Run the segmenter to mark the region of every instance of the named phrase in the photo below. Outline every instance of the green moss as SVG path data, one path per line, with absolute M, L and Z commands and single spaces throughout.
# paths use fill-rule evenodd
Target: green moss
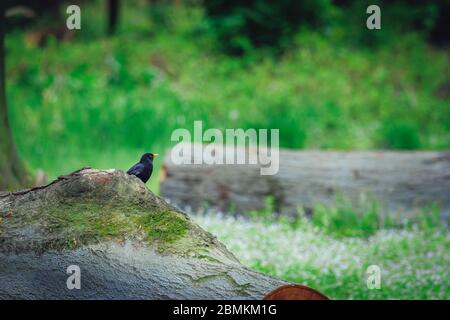
M 58 205 L 52 210 L 46 210 L 40 213 L 40 218 L 46 221 L 44 231 L 59 240 L 66 239 L 62 242 L 66 248 L 73 248 L 79 245 L 89 243 L 95 242 L 95 240 L 137 238 L 149 241 L 151 243 L 155 243 L 158 248 L 164 250 L 172 243 L 185 235 L 189 227 L 189 223 L 188 218 L 181 214 L 170 210 L 162 211 L 150 211 L 146 208 L 141 208 L 138 206 L 113 206 L 106 204 L 70 202 Z
M 72 239 L 82 235 L 87 238 L 108 237 L 118 237 L 125 236 L 134 229 L 131 222 L 120 208 L 112 208 L 93 203 L 71 203 L 70 205 L 58 206 L 53 210 L 49 211 L 48 209 L 43 213 L 47 221 L 47 232 L 56 233 L 60 234 L 66 238 Z
M 9 250 L 51 250 L 72 249 L 82 246 L 107 241 L 116 241 L 120 243 L 126 240 L 136 241 L 164 253 L 173 253 L 192 256 L 208 255 L 211 247 L 217 247 L 216 239 L 191 221 L 187 215 L 168 204 L 121 171 L 110 173 L 99 171 L 97 172 L 87 172 L 82 175 L 74 175 L 57 182 L 49 187 L 21 195 L 12 209 L 12 215 L 6 214 L 0 226 L 0 246 Z M 26 235 L 18 239 L 16 234 Z
M 184 236 L 188 228 L 188 222 L 187 218 L 180 214 L 175 212 L 169 211 L 161 211 L 163 212 L 152 213 L 146 214 L 138 219 L 138 223 L 142 226 L 149 240 L 154 241 L 160 241 L 166 243 L 170 243 Z

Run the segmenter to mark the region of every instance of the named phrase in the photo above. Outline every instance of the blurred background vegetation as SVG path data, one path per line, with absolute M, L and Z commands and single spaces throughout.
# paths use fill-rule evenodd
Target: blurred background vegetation
M 194 120 L 204 120 L 204 127 L 229 128 L 280 128 L 280 147 L 298 149 L 447 149 L 450 145 L 450 80 L 448 16 L 450 1 L 379 1 L 382 14 L 382 30 L 367 30 L 366 25 L 368 1 L 337 0 L 301 1 L 286 0 L 274 2 L 256 1 L 141 1 L 118 2 L 118 17 L 116 26 L 108 27 L 108 1 L 77 1 L 81 8 L 81 30 L 68 32 L 65 26 L 67 2 L 43 1 L 33 5 L 33 15 L 9 14 L 6 40 L 7 92 L 10 119 L 19 153 L 33 171 L 40 167 L 52 178 L 83 166 L 127 168 L 145 151 L 160 152 L 170 146 L 170 134 L 177 127 L 192 129 Z M 11 1 L 16 5 L 31 1 Z M 156 188 L 157 179 L 153 179 L 152 189 Z
M 450 0 L 415 1 L 315 0 L 246 1 L 222 0 L 196 1 L 165 0 L 105 1 L 5 0 L 2 4 L 8 8 L 6 23 L 6 78 L 9 118 L 18 152 L 30 170 L 43 169 L 51 179 L 84 166 L 128 169 L 145 151 L 162 153 L 171 146 L 170 135 L 175 128 L 193 129 L 193 120 L 202 120 L 205 128 L 279 128 L 281 147 L 295 149 L 354 149 L 441 150 L 450 148 Z M 381 220 L 377 205 L 362 206 L 361 213 L 341 200 L 334 209 L 318 206 L 312 219 L 275 219 L 271 207 L 264 212 L 255 212 L 251 220 L 218 214 L 195 216 L 196 221 L 215 234 L 249 267 L 284 279 L 309 285 L 335 298 L 449 298 L 450 235 L 435 211 L 416 222 L 405 221 L 401 227 L 388 220 Z M 364 279 L 365 268 L 373 263 L 383 266 L 383 290 L 368 291 Z M 67 5 L 76 3 L 81 7 L 81 30 L 68 31 L 65 22 Z M 370 3 L 381 6 L 381 30 L 368 30 L 366 8 Z M 152 178 L 149 183 L 152 190 L 158 192 L 158 178 Z M 158 170 L 162 161 L 155 161 Z

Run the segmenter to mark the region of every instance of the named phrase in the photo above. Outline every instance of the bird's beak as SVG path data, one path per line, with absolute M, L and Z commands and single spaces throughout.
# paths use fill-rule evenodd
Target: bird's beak
M 159 156 L 159 154 L 158 153 L 154 153 L 153 155 L 155 158 Z

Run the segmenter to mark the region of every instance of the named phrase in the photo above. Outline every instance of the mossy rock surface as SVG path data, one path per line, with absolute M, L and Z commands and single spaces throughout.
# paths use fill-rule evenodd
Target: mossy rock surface
M 13 193 L 0 193 L 0 299 L 260 299 L 268 292 L 285 283 L 284 282 L 250 270 L 241 264 L 216 238 L 193 222 L 188 215 L 152 193 L 139 179 L 117 170 L 103 170 L 83 169 L 69 175 L 61 177 L 47 186 Z M 81 290 L 69 290 L 66 285 L 68 275 L 66 269 L 72 265 L 78 265 L 81 271 Z
M 60 250 L 77 248 L 83 245 L 94 244 L 104 241 L 113 240 L 120 242 L 131 240 L 143 242 L 162 253 L 167 252 L 183 255 L 204 255 L 213 249 L 233 259 L 233 257 L 216 238 L 193 223 L 187 214 L 171 205 L 151 192 L 140 180 L 119 170 L 95 170 L 86 168 L 62 177 L 47 186 L 0 196 L 0 238 L 1 250 L 25 251 L 29 250 L 44 251 L 48 249 Z

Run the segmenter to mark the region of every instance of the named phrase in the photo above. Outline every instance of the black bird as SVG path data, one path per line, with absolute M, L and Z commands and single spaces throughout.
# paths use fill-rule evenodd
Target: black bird
M 130 175 L 134 175 L 136 176 L 145 183 L 148 181 L 152 174 L 153 168 L 153 159 L 159 155 L 157 154 L 149 153 L 145 153 L 141 158 L 139 163 L 136 164 L 126 172 Z

